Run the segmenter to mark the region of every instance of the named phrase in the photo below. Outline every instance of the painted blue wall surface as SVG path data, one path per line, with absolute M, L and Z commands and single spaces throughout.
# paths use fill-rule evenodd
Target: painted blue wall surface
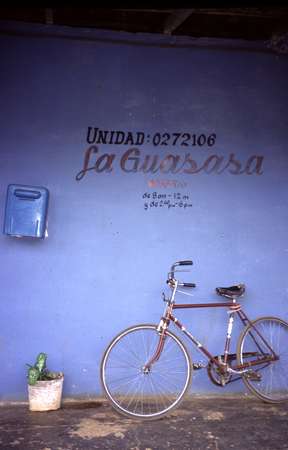
M 276 54 L 260 45 L 210 40 L 192 40 L 87 30 L 72 31 L 67 29 L 1 23 L 0 44 L 1 60 L 0 83 L 1 114 L 0 129 L 0 221 L 3 225 L 7 185 L 11 183 L 45 187 L 49 189 L 48 236 L 44 241 L 0 235 L 1 301 L 0 348 L 1 352 L 0 399 L 26 399 L 26 363 L 33 363 L 38 352 L 46 351 L 50 369 L 65 371 L 64 396 L 101 395 L 99 366 L 104 349 L 115 334 L 131 324 L 158 321 L 163 311 L 161 295 L 170 265 L 180 259 L 192 259 L 195 263 L 190 273 L 182 273 L 182 280 L 198 283 L 192 301 L 216 301 L 215 286 L 244 282 L 248 287 L 243 303 L 250 318 L 270 314 L 288 318 L 288 239 L 287 235 L 288 213 L 288 139 L 287 56 Z M 212 309 L 176 314 L 215 354 L 222 353 L 227 319 L 226 310 Z M 196 372 L 192 387 L 194 392 L 217 392 L 203 372 Z M 106 143 L 93 143 L 94 128 L 108 131 Z M 245 391 L 242 383 L 234 383 L 226 389 Z M 117 144 L 114 140 L 124 136 L 123 132 L 128 143 Z

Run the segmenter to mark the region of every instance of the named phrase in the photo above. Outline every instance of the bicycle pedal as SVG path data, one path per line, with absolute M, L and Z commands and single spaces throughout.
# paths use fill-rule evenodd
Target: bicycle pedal
M 193 370 L 199 370 L 203 368 L 206 368 L 207 366 L 207 364 L 199 362 L 200 363 L 194 363 L 192 364 Z
M 247 378 L 248 378 L 253 381 L 261 381 L 262 378 L 261 375 L 254 371 L 248 371 L 246 374 Z

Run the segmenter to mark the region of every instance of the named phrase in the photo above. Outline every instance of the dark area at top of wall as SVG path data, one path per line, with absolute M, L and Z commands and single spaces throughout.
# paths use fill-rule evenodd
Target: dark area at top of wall
M 10 20 L 31 23 L 39 23 L 53 25 L 61 25 L 73 27 L 85 27 L 137 33 L 154 33 L 168 35 L 181 36 L 236 39 L 259 40 L 272 40 L 279 36 L 287 42 L 288 24 L 288 8 L 276 6 L 219 8 L 213 7 L 201 7 L 197 6 L 193 8 L 154 8 L 150 7 L 126 8 L 99 8 L 77 7 L 41 8 L 12 8 L 0 7 L 0 20 Z

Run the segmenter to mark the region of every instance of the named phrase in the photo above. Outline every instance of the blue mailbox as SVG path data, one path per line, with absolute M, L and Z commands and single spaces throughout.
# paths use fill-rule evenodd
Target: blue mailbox
M 49 195 L 49 191 L 45 187 L 33 186 L 29 186 L 17 184 L 9 184 L 7 191 L 4 227 L 4 233 L 8 235 L 20 237 L 25 237 L 44 238 L 46 229 L 48 207 Z

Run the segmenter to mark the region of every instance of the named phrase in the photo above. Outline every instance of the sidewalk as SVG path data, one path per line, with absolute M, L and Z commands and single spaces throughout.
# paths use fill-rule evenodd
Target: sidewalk
M 195 450 L 209 449 L 214 450 L 267 450 L 288 449 L 288 404 L 274 405 L 266 404 L 252 397 L 220 396 L 207 398 L 196 396 L 185 402 L 168 417 L 154 421 L 140 422 L 123 417 L 117 414 L 106 401 L 74 402 L 65 400 L 61 410 L 43 413 L 29 412 L 27 404 L 5 405 L 0 407 L 0 450 L 88 450 L 92 449 L 143 450 Z

